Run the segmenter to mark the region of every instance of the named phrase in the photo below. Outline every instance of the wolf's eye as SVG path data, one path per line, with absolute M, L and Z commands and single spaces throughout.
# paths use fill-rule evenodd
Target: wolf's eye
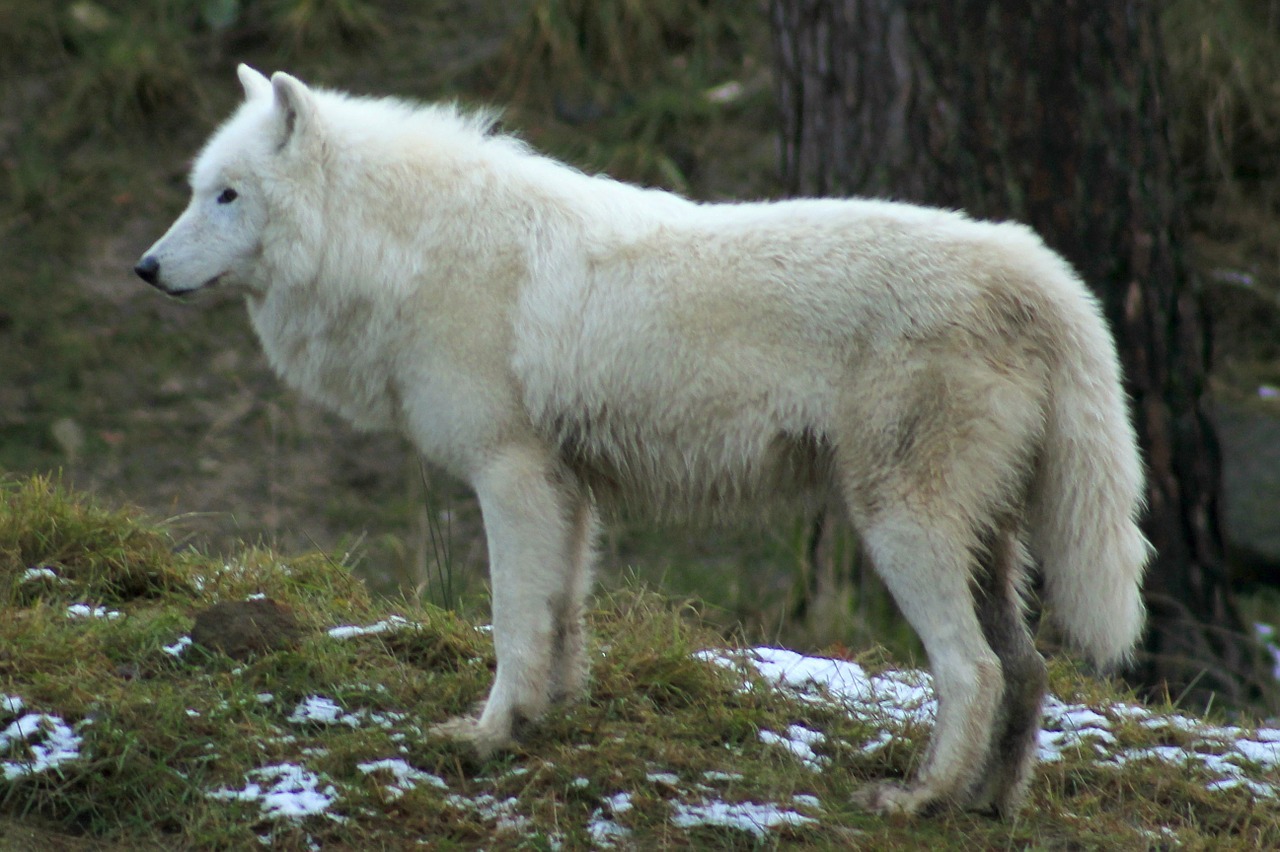
M 233 202 L 238 197 L 238 193 L 233 188 L 225 188 L 218 196 L 216 200 L 218 204 L 227 204 Z

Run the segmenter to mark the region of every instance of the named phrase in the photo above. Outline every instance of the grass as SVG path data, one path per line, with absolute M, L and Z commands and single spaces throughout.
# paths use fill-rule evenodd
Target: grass
M 828 848 L 853 844 L 869 849 L 948 848 L 1269 848 L 1280 842 L 1280 808 L 1239 788 L 1208 792 L 1204 770 L 1137 760 L 1121 768 L 1099 766 L 1087 744 L 1040 768 L 1026 814 L 1008 824 L 961 813 L 911 821 L 871 817 L 848 806 L 852 790 L 869 779 L 901 776 L 917 762 L 928 725 L 909 722 L 879 751 L 858 746 L 877 737 L 875 723 L 694 656 L 697 652 L 732 653 L 690 608 L 633 587 L 604 597 L 591 614 L 595 638 L 591 699 L 548 718 L 513 752 L 484 761 L 424 733 L 429 724 L 468 709 L 492 678 L 493 653 L 483 621 L 426 605 L 372 598 L 342 562 L 320 553 L 288 558 L 259 547 L 220 560 L 171 544 L 165 528 L 131 511 L 103 507 L 47 478 L 6 481 L 0 515 L 0 730 L 24 714 L 42 714 L 44 735 L 0 745 L 0 845 L 38 830 L 46 843 L 94 842 L 97 848 L 250 848 L 268 840 L 273 848 L 458 848 L 585 849 L 604 844 L 608 832 L 627 832 L 623 848 Z M 216 602 L 242 600 L 260 594 L 289 608 L 305 630 L 300 642 L 241 661 L 181 645 L 196 612 Z M 1111 730 L 1125 749 L 1178 745 L 1207 748 L 1187 727 L 1157 728 L 1118 716 Z M 1056 661 L 1051 674 L 1056 694 L 1100 709 L 1131 698 Z M 756 814 L 787 813 L 797 822 L 755 832 L 707 822 L 710 801 Z M 761 736 L 797 725 L 826 734 L 814 749 L 826 766 L 816 770 Z M 257 793 L 309 790 L 314 811 L 293 816 Z M 21 770 L 58 742 L 60 732 L 71 756 L 37 771 Z M 381 632 L 329 633 L 336 626 L 390 624 Z M 862 657 L 869 670 L 891 672 L 885 659 Z

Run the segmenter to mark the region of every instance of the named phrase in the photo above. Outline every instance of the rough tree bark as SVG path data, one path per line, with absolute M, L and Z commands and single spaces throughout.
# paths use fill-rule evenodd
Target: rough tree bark
M 1149 475 L 1149 511 L 1143 527 L 1158 551 L 1145 583 L 1150 621 L 1134 679 L 1153 690 L 1241 702 L 1257 659 L 1233 604 L 1218 517 L 1220 458 L 1204 402 L 1208 349 L 1204 318 L 1182 252 L 1186 230 L 1163 96 L 1164 69 L 1155 3 L 1148 0 L 1031 0 L 1017 4 L 991 4 L 974 0 L 770 0 L 781 117 L 783 178 L 793 194 L 870 195 L 965 209 L 977 217 L 1025 221 L 1074 264 L 1101 299 L 1118 341 Z

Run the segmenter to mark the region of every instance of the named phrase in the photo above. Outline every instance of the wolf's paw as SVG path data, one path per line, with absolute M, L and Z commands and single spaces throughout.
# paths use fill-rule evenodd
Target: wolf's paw
M 549 706 L 556 707 L 570 707 L 587 699 L 588 693 L 586 677 L 582 677 L 570 683 L 553 682 L 549 690 Z
M 498 730 L 481 724 L 477 716 L 459 716 L 431 727 L 428 732 L 432 736 L 444 737 L 458 742 L 470 745 L 482 758 L 504 749 L 509 748 L 514 742 L 510 729 Z
M 1025 785 L 1007 789 L 989 789 L 983 788 L 972 794 L 959 804 L 966 811 L 1006 821 L 1016 816 L 1022 807 L 1026 797 Z
M 1029 784 L 1029 761 L 1009 770 L 1007 766 L 998 771 L 988 768 L 987 775 L 973 786 L 969 792 L 959 804 L 966 810 L 1002 819 L 1010 819 L 1018 814 L 1026 800 Z
M 855 806 L 871 812 L 883 815 L 914 815 L 933 809 L 937 802 L 936 797 L 929 791 L 917 786 L 909 786 L 895 782 L 885 781 L 866 785 L 853 794 L 852 801 Z

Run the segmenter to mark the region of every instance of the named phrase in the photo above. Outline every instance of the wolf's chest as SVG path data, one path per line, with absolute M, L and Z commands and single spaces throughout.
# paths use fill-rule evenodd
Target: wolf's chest
M 309 398 L 333 410 L 363 429 L 383 429 L 393 425 L 396 405 L 393 390 L 394 346 L 390 343 L 391 327 L 387 319 L 368 302 L 324 303 L 318 300 L 269 298 L 249 301 L 249 316 L 271 366 L 283 381 Z

